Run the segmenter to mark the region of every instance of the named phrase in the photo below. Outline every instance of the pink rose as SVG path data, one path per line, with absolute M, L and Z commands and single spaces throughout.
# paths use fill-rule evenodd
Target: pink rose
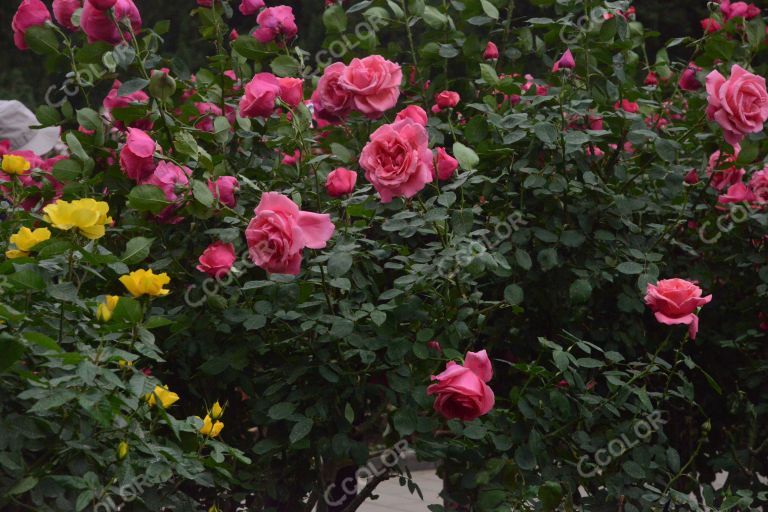
M 726 21 L 736 17 L 742 17 L 746 19 L 751 19 L 760 15 L 760 9 L 753 4 L 748 4 L 742 1 L 733 2 L 732 4 L 730 0 L 722 0 L 720 3 L 720 9 L 724 16 Z
M 115 6 L 118 0 L 87 0 L 85 1 L 91 4 L 97 9 L 102 10 L 107 10 Z
M 451 178 L 458 167 L 458 161 L 447 153 L 444 147 L 438 147 L 436 150 L 436 175 L 439 180 L 447 180 Z
M 245 87 L 245 91 L 239 105 L 240 115 L 244 117 L 269 117 L 274 113 L 275 107 L 275 103 L 281 92 L 279 80 L 271 73 L 264 72 L 256 74 L 250 82 Z
M 217 241 L 206 248 L 198 260 L 197 270 L 204 272 L 214 278 L 221 278 L 229 273 L 236 259 L 235 249 L 233 245 L 229 243 L 225 243 L 221 241 Z
M 440 109 L 453 108 L 457 106 L 460 100 L 460 96 L 457 92 L 445 90 L 441 92 L 436 95 L 435 100 L 436 104 Z
M 753 195 L 753 200 L 760 204 L 768 203 L 768 165 L 765 168 L 754 173 L 749 182 L 749 186 Z
M 20 50 L 28 50 L 25 38 L 26 31 L 33 26 L 40 26 L 51 20 L 51 15 L 46 6 L 41 0 L 23 0 L 19 6 L 12 20 L 12 27 L 14 42 L 15 46 Z
M 647 86 L 656 86 L 659 84 L 659 80 L 657 75 L 653 72 L 649 71 L 645 79 L 644 80 L 644 85 Z
M 706 88 L 708 95 L 707 117 L 717 122 L 723 130 L 726 141 L 732 145 L 739 143 L 746 134 L 762 132 L 764 123 L 768 118 L 768 96 L 765 79 L 750 73 L 739 66 L 733 65 L 730 78 L 726 80 L 718 71 L 712 71 L 706 78 Z
M 239 11 L 244 15 L 253 15 L 265 6 L 264 0 L 242 0 L 239 6 Z
M 172 204 L 167 207 L 157 215 L 158 221 L 171 224 L 179 223 L 183 219 L 175 215 L 176 210 L 181 206 L 184 191 L 189 187 L 189 179 L 192 175 L 192 171 L 186 167 L 182 168 L 169 162 L 164 161 L 159 163 L 150 176 L 141 183 L 156 186 L 162 190 L 165 195 L 166 200 Z
M 720 24 L 716 19 L 710 17 L 705 19 L 700 20 L 700 22 L 702 29 L 705 33 L 714 33 L 721 30 L 722 26 Z
M 485 49 L 483 53 L 483 58 L 486 60 L 495 60 L 499 58 L 499 51 L 497 47 L 494 43 L 489 41 L 487 44 Z
M 740 153 L 740 146 L 737 144 L 734 148 L 733 154 L 729 155 L 721 156 L 721 152 L 717 150 L 710 155 L 708 165 L 706 170 L 708 178 L 711 176 L 710 184 L 714 189 L 719 191 L 740 181 L 746 172 L 744 169 L 738 168 L 734 165 L 737 160 Z
M 678 85 L 681 90 L 688 91 L 696 91 L 700 89 L 702 85 L 697 78 L 697 72 L 702 69 L 698 67 L 695 64 L 691 63 L 686 68 L 681 75 Z
M 76 10 L 82 7 L 82 3 L 81 0 L 54 0 L 52 6 L 53 14 L 56 21 L 61 25 L 69 30 L 74 31 L 78 29 L 72 22 L 72 17 Z
M 569 48 L 565 53 L 554 64 L 552 70 L 553 72 L 557 72 L 563 69 L 575 69 L 576 65 L 575 60 Z
M 108 117 L 112 118 L 112 110 L 124 108 L 136 105 L 145 105 L 149 103 L 149 96 L 143 91 L 137 91 L 127 95 L 119 96 L 118 90 L 122 84 L 119 80 L 115 80 L 109 93 L 103 101 L 103 107 Z M 130 123 L 131 127 L 147 130 L 152 128 L 152 121 L 147 118 L 139 119 Z M 125 127 L 123 121 L 115 121 L 114 126 L 122 131 Z
M 639 107 L 638 103 L 629 100 L 625 98 L 621 100 L 621 102 L 617 101 L 614 105 L 614 109 L 617 111 L 619 110 L 623 110 L 628 113 L 639 113 Z
M 282 36 L 284 40 L 289 40 L 296 36 L 298 30 L 292 8 L 288 6 L 281 5 L 274 7 L 269 7 L 260 12 L 256 20 L 259 25 L 252 34 L 259 42 L 264 43 L 270 42 Z
M 418 124 L 426 127 L 428 119 L 427 114 L 424 109 L 418 106 L 414 105 L 409 105 L 398 113 L 395 118 L 396 122 L 403 119 L 410 119 Z
M 333 235 L 335 228 L 328 214 L 320 214 L 301 211 L 296 204 L 286 196 L 275 192 L 265 192 L 254 212 L 255 216 L 250 222 L 245 233 L 251 258 L 254 263 L 268 272 L 297 275 L 300 271 L 303 249 L 307 247 L 315 249 L 322 249 Z
M 370 139 L 362 151 L 359 162 L 365 173 L 366 179 L 371 182 L 381 196 L 381 202 L 390 203 L 393 197 L 411 197 L 423 189 L 426 184 L 433 181 L 433 167 L 432 154 L 428 147 L 428 136 L 425 128 L 409 119 L 405 119 L 391 124 L 384 124 L 371 134 Z
M 327 67 L 318 82 L 317 88 L 312 95 L 312 102 L 314 109 L 314 117 L 318 120 L 333 124 L 338 123 L 345 119 L 352 109 L 352 94 L 342 87 L 340 79 L 346 67 L 343 63 L 337 62 Z
M 87 0 L 81 13 L 80 27 L 87 36 L 89 43 L 103 41 L 113 45 L 120 43 L 123 39 L 116 23 L 111 20 L 107 12 L 93 5 L 93 0 Z M 132 0 L 118 0 L 114 4 L 113 13 L 116 21 L 128 20 L 134 34 L 140 32 L 142 24 L 140 12 Z M 131 39 L 131 34 L 123 32 L 126 39 Z
M 194 106 L 200 115 L 195 124 L 195 128 L 203 131 L 210 132 L 214 132 L 214 118 L 217 117 L 222 116 L 223 113 L 221 107 L 213 103 L 207 102 L 195 102 Z
M 154 159 L 154 155 L 157 146 L 156 142 L 143 131 L 136 128 L 129 128 L 125 144 L 120 152 L 120 166 L 123 172 L 130 178 L 136 181 L 141 181 L 149 177 L 155 168 Z
M 726 192 L 721 194 L 718 198 L 718 202 L 721 204 L 747 202 L 751 202 L 754 200 L 754 196 L 751 190 L 743 182 L 739 181 L 728 188 Z
M 217 201 L 230 208 L 235 208 L 236 204 L 235 192 L 239 189 L 239 184 L 236 178 L 232 176 L 222 176 L 214 181 L 208 180 L 208 187 Z
M 684 176 L 684 181 L 686 184 L 693 185 L 697 184 L 700 181 L 698 173 L 696 169 L 692 169 Z
M 644 300 L 654 313 L 657 321 L 667 325 L 684 324 L 689 326 L 689 334 L 691 339 L 695 339 L 698 329 L 698 317 L 696 313 L 699 308 L 712 300 L 712 294 L 702 298 L 702 289 L 691 282 L 683 279 L 675 278 L 657 281 L 656 285 L 648 283 L 647 292 Z
M 290 166 L 296 165 L 301 159 L 301 154 L 300 150 L 296 149 L 293 154 L 282 153 L 283 156 L 281 162 L 283 165 Z
M 376 119 L 382 116 L 384 112 L 394 107 L 398 101 L 402 79 L 402 71 L 399 65 L 383 58 L 379 55 L 372 55 L 362 59 L 354 58 L 343 71 L 339 80 L 340 85 L 351 95 L 354 108 L 369 118 Z
M 486 383 L 490 381 L 493 375 L 491 363 L 485 350 L 478 352 L 467 352 L 463 366 L 450 360 L 443 372 L 436 376 L 432 376 L 432 381 L 438 381 L 427 388 L 427 395 L 437 395 L 433 408 L 447 419 L 458 419 L 464 421 L 471 421 L 488 413 L 494 407 L 495 399 L 493 391 Z
M 202 7 L 209 8 L 213 7 L 213 0 L 197 0 L 197 4 Z
M 283 78 L 279 78 L 278 83 L 280 91 L 279 96 L 280 99 L 291 107 L 294 108 L 303 102 L 303 79 L 287 77 Z
M 337 168 L 329 173 L 326 180 L 326 189 L 329 195 L 333 197 L 340 197 L 352 193 L 356 184 L 357 176 L 357 172 L 343 168 Z

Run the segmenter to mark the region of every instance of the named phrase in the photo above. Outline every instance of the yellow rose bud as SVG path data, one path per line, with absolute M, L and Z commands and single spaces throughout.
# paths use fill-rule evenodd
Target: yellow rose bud
M 217 420 L 221 418 L 223 414 L 223 409 L 220 405 L 218 401 L 216 401 L 211 409 L 210 414 L 212 418 L 212 419 Z
M 208 437 L 213 438 L 217 437 L 220 433 L 224 426 L 224 423 L 220 421 L 213 422 L 210 416 L 206 414 L 206 416 L 203 420 L 203 426 L 198 430 L 201 434 Z
M 164 409 L 167 409 L 177 401 L 179 400 L 179 395 L 169 390 L 167 386 L 162 387 L 156 386 L 152 393 L 145 395 L 145 399 L 150 407 L 156 406 L 158 398 L 160 402 L 160 406 Z
M 112 218 L 108 216 L 109 207 L 108 203 L 97 201 L 93 199 L 80 199 L 71 202 L 60 200 L 43 208 L 45 215 L 44 220 L 56 228 L 62 230 L 78 229 L 81 235 L 89 239 L 97 239 L 103 237 L 105 233 L 105 225 L 113 223 Z
M 124 368 L 133 367 L 134 363 L 132 361 L 128 361 L 123 359 L 120 359 L 118 362 L 120 368 Z
M 127 442 L 123 441 L 121 441 L 118 446 L 117 449 L 117 455 L 119 460 L 123 460 L 127 455 L 129 450 L 129 446 Z
M 97 310 L 97 320 L 104 322 L 108 322 L 112 317 L 114 311 L 117 305 L 119 300 L 119 296 L 114 296 L 110 295 L 105 297 L 105 302 L 98 305 Z
M 162 287 L 170 283 L 170 279 L 166 273 L 154 274 L 151 269 L 147 270 L 141 269 L 120 277 L 120 281 L 134 297 L 139 297 L 143 295 L 158 296 L 166 296 L 170 291 Z
M 16 250 L 12 249 L 6 251 L 6 256 L 11 259 L 19 258 L 28 256 L 31 250 L 37 245 L 42 242 L 50 239 L 51 235 L 50 231 L 46 228 L 40 228 L 33 230 L 23 226 L 19 231 L 10 237 L 10 242 L 16 246 Z
M 208 512 L 221 512 L 221 508 L 220 510 L 216 505 L 212 505 L 208 510 Z
M 30 162 L 23 157 L 18 155 L 5 155 L 2 159 L 2 169 L 6 174 L 17 175 L 21 175 L 27 172 L 31 167 Z

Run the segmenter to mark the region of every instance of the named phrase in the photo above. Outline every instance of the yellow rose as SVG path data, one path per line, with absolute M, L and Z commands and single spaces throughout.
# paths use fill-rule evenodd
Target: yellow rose
M 112 315 L 119 301 L 120 297 L 119 296 L 107 295 L 103 303 L 99 304 L 97 310 L 97 320 L 104 322 L 108 322 L 112 317 Z
M 78 229 L 83 236 L 89 239 L 97 239 L 103 237 L 105 233 L 105 225 L 112 223 L 112 218 L 108 216 L 109 207 L 107 203 L 88 198 L 76 200 L 71 202 L 60 200 L 53 204 L 47 205 L 43 210 L 45 214 L 45 220 L 56 228 L 62 230 Z
M 156 274 L 151 270 L 140 269 L 129 274 L 122 276 L 119 280 L 134 297 L 139 297 L 143 295 L 158 296 L 166 296 L 170 291 L 162 287 L 170 283 L 170 279 L 166 273 Z
M 23 157 L 18 155 L 5 155 L 2 159 L 2 168 L 3 172 L 13 175 L 21 175 L 27 172 L 31 167 L 30 162 Z
M 209 413 L 212 418 L 212 419 L 217 420 L 221 418 L 223 414 L 223 409 L 220 405 L 218 401 L 216 401 L 211 409 Z
M 50 231 L 46 228 L 38 228 L 33 231 L 26 227 L 22 227 L 19 231 L 10 237 L 10 242 L 16 246 L 15 250 L 11 249 L 6 252 L 6 257 L 13 259 L 28 256 L 29 252 L 37 245 L 42 242 L 50 239 L 51 235 Z
M 210 416 L 206 414 L 206 416 L 203 420 L 203 425 L 200 429 L 199 432 L 205 436 L 212 438 L 217 437 L 220 433 L 224 426 L 224 423 L 220 421 L 213 422 Z
M 152 393 L 145 395 L 145 399 L 150 407 L 155 406 L 159 398 L 161 408 L 166 409 L 179 400 L 179 396 L 175 393 L 169 390 L 167 386 L 162 387 L 156 386 Z

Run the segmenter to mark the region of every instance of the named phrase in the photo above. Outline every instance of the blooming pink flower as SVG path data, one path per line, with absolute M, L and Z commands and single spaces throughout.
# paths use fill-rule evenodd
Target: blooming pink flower
M 352 96 L 352 104 L 355 109 L 371 119 L 376 119 L 382 116 L 384 112 L 394 107 L 398 101 L 402 79 L 402 71 L 400 65 L 385 59 L 379 55 L 372 55 L 362 59 L 354 58 L 342 72 L 339 78 L 339 84 Z
M 410 119 L 415 122 L 423 126 L 427 126 L 427 121 L 428 119 L 427 114 L 424 109 L 416 105 L 409 105 L 398 113 L 395 118 L 396 121 L 404 119 Z
M 493 375 L 493 370 L 486 351 L 476 352 L 467 352 L 463 366 L 450 360 L 443 372 L 436 376 L 432 376 L 432 381 L 437 381 L 426 389 L 428 395 L 436 395 L 434 409 L 448 419 L 459 419 L 465 421 L 470 421 L 486 414 L 494 407 L 495 397 L 492 390 L 486 383 L 490 381 Z
M 732 145 L 739 143 L 746 134 L 759 132 L 763 130 L 763 126 L 768 118 L 768 95 L 764 78 L 750 73 L 737 65 L 733 65 L 730 76 L 727 80 L 716 70 L 712 71 L 706 78 L 706 88 L 708 95 L 707 117 L 717 122 L 723 130 L 726 141 Z
M 445 148 L 439 146 L 436 150 L 436 160 L 435 169 L 436 175 L 439 180 L 449 180 L 451 178 L 458 167 L 458 161 L 446 152 Z
M 200 271 L 206 273 L 214 278 L 221 278 L 229 273 L 236 259 L 235 249 L 233 245 L 229 243 L 225 243 L 221 241 L 217 241 L 207 247 L 198 259 L 199 263 L 196 268 Z
M 718 202 L 722 204 L 746 202 L 751 202 L 754 200 L 754 196 L 751 190 L 743 182 L 739 181 L 728 188 L 726 192 L 721 194 L 718 198 Z
M 124 32 L 122 37 L 117 24 L 111 20 L 107 12 L 93 5 L 93 0 L 87 0 L 81 13 L 80 25 L 83 32 L 87 35 L 89 44 L 100 40 L 116 46 L 123 40 L 123 36 L 127 39 L 131 39 L 131 34 Z M 141 31 L 142 21 L 140 13 L 133 0 L 117 0 L 113 8 L 114 17 L 118 22 L 128 20 L 134 34 Z
M 620 101 L 622 102 L 616 102 L 614 106 L 614 110 L 623 110 L 628 113 L 639 113 L 639 107 L 638 103 L 629 100 L 625 98 Z
M 76 10 L 82 7 L 82 0 L 54 0 L 52 6 L 53 14 L 56 21 L 61 25 L 69 30 L 74 31 L 78 29 L 72 22 L 72 17 Z
M 255 216 L 250 222 L 245 233 L 251 259 L 254 263 L 268 272 L 297 275 L 300 271 L 303 248 L 323 249 L 336 229 L 328 214 L 323 214 L 301 211 L 297 205 L 286 196 L 273 192 L 265 192 L 254 212 Z
M 259 42 L 264 43 L 270 42 L 281 36 L 286 40 L 289 40 L 296 36 L 298 30 L 292 8 L 284 5 L 269 7 L 260 12 L 256 20 L 259 25 L 252 34 Z
M 290 166 L 297 165 L 295 164 L 301 160 L 301 154 L 300 150 L 296 149 L 293 154 L 282 153 L 283 156 L 281 162 L 283 165 Z
M 208 180 L 208 187 L 216 200 L 230 208 L 234 208 L 236 204 L 235 192 L 239 189 L 239 184 L 236 178 L 232 176 L 222 176 L 214 181 Z
M 293 108 L 297 107 L 301 103 L 303 102 L 303 79 L 286 77 L 277 79 L 280 90 L 279 96 L 281 100 Z
M 667 325 L 684 324 L 689 326 L 689 334 L 691 339 L 695 339 L 698 331 L 698 317 L 696 313 L 699 308 L 712 300 L 712 294 L 702 298 L 702 289 L 690 281 L 676 278 L 657 281 L 656 285 L 649 283 L 647 287 L 647 292 L 644 300 L 654 313 L 656 320 Z
M 327 67 L 318 82 L 317 87 L 312 95 L 312 102 L 314 109 L 314 119 L 333 124 L 341 122 L 351 112 L 353 104 L 351 93 L 343 87 L 340 81 L 342 75 L 346 67 L 343 63 L 337 62 Z
M 352 193 L 356 184 L 357 176 L 357 172 L 343 168 L 337 168 L 329 173 L 326 180 L 326 189 L 328 194 L 333 197 L 340 197 Z
M 575 69 L 576 65 L 575 60 L 570 50 L 571 49 L 567 49 L 560 59 L 554 63 L 552 71 L 555 72 L 559 71 L 563 69 Z
M 86 0 L 86 2 L 92 4 L 96 9 L 103 10 L 107 10 L 115 6 L 118 0 Z
M 369 141 L 364 148 L 359 159 L 360 165 L 365 171 L 366 178 L 380 194 L 382 202 L 388 203 L 395 197 L 411 197 L 423 189 L 426 184 L 433 181 L 433 169 L 432 154 L 428 147 L 428 136 L 425 128 L 409 119 L 404 119 L 391 124 L 385 124 L 372 133 Z
M 711 177 L 710 184 L 714 189 L 719 191 L 740 181 L 746 172 L 744 169 L 737 168 L 734 164 L 737 160 L 740 153 L 740 146 L 737 144 L 734 148 L 733 154 L 722 156 L 719 150 L 714 152 L 710 155 L 708 165 L 706 171 L 708 177 Z
M 162 190 L 167 201 L 171 204 L 159 213 L 157 217 L 159 221 L 170 224 L 174 224 L 182 221 L 181 217 L 176 216 L 175 213 L 181 205 L 183 192 L 189 187 L 189 179 L 192 174 L 191 170 L 186 167 L 180 167 L 172 163 L 163 161 L 159 163 L 150 176 L 141 183 L 156 186 Z
M 681 75 L 678 85 L 681 90 L 688 91 L 696 91 L 700 89 L 702 85 L 697 78 L 697 72 L 702 69 L 698 67 L 695 64 L 691 63 L 686 68 Z
M 764 204 L 768 203 L 768 165 L 765 168 L 754 173 L 749 182 L 749 186 L 753 195 L 753 199 L 756 203 L 764 205 Z
M 279 97 L 281 92 L 279 80 L 272 73 L 263 72 L 255 75 L 251 81 L 245 87 L 245 91 L 239 105 L 240 115 L 244 117 L 270 117 L 273 113 L 275 109 L 275 101 Z
M 156 142 L 143 131 L 136 128 L 129 128 L 125 144 L 120 152 L 120 166 L 123 172 L 130 178 L 136 181 L 142 181 L 148 178 L 152 173 L 155 168 L 154 159 L 154 155 L 157 146 Z
M 446 91 L 442 91 L 435 96 L 435 100 L 436 104 L 440 109 L 453 108 L 457 106 L 460 100 L 460 96 L 457 92 L 445 90 Z
M 702 29 L 705 33 L 714 33 L 719 31 L 723 28 L 718 21 L 711 17 L 700 20 L 700 22 Z
M 12 20 L 12 27 L 14 42 L 15 46 L 20 50 L 27 50 L 28 48 L 25 40 L 25 36 L 28 29 L 34 26 L 40 26 L 51 20 L 51 15 L 46 6 L 41 0 L 23 0 L 19 6 Z
M 493 42 L 489 41 L 487 44 L 485 49 L 483 53 L 483 58 L 486 60 L 495 60 L 499 58 L 499 51 L 497 47 Z
M 244 15 L 253 15 L 265 6 L 264 0 L 242 0 L 239 6 L 239 11 Z
M 720 9 L 725 18 L 726 21 L 737 17 L 741 17 L 747 19 L 751 19 L 760 15 L 760 9 L 753 4 L 748 4 L 742 1 L 732 2 L 729 0 L 721 0 L 720 5 Z
M 197 4 L 202 7 L 210 8 L 213 7 L 213 0 L 197 0 Z
M 195 128 L 203 131 L 210 132 L 214 132 L 214 118 L 217 117 L 222 116 L 223 112 L 220 106 L 210 102 L 195 102 L 194 105 L 200 116 L 201 116 L 195 124 Z

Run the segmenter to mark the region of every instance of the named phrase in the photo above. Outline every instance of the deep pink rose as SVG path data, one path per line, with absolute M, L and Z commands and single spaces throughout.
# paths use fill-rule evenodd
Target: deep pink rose
M 19 6 L 12 20 L 12 28 L 15 47 L 21 50 L 27 50 L 28 48 L 24 38 L 27 30 L 34 26 L 40 26 L 51 20 L 51 15 L 46 6 L 41 0 L 23 0 Z
M 483 53 L 483 58 L 486 60 L 495 60 L 499 58 L 499 51 L 497 47 L 494 43 L 489 41 L 487 44 L 485 49 Z
M 717 150 L 710 155 L 708 165 L 706 171 L 708 177 L 711 177 L 710 182 L 711 187 L 719 191 L 732 185 L 740 181 L 746 172 L 743 168 L 738 168 L 734 165 L 737 160 L 740 153 L 740 147 L 738 144 L 733 147 L 733 154 L 721 156 L 721 152 Z
M 123 172 L 130 178 L 138 182 L 145 180 L 150 176 L 155 168 L 154 159 L 154 155 L 157 145 L 155 141 L 142 130 L 135 128 L 129 128 L 125 144 L 121 150 L 120 155 L 120 166 Z
M 117 109 L 126 108 L 135 105 L 145 105 L 149 103 L 149 96 L 143 91 L 136 91 L 127 95 L 119 96 L 118 90 L 122 84 L 119 80 L 115 80 L 110 91 L 103 101 L 103 107 L 108 116 L 112 119 L 112 110 Z M 147 118 L 138 119 L 130 123 L 131 127 L 149 131 L 153 125 L 151 119 Z M 122 130 L 125 128 L 123 121 L 115 121 L 114 124 L 117 129 Z
M 748 186 L 740 181 L 728 187 L 726 192 L 721 194 L 718 198 L 718 202 L 721 204 L 751 202 L 754 200 L 754 195 Z
M 458 167 L 458 161 L 446 152 L 445 148 L 439 146 L 436 150 L 436 175 L 439 180 L 450 180 Z
M 281 100 L 293 108 L 297 107 L 301 103 L 303 102 L 303 79 L 286 77 L 277 79 L 280 90 L 279 96 Z
M 352 94 L 342 87 L 340 80 L 342 74 L 347 67 L 342 63 L 338 62 L 327 67 L 318 82 L 317 87 L 312 95 L 312 101 L 315 119 L 328 123 L 335 124 L 340 122 L 345 119 L 352 109 Z
M 260 12 L 256 19 L 258 26 L 252 34 L 260 43 L 268 43 L 282 36 L 284 40 L 289 40 L 296 36 L 298 30 L 292 8 L 284 5 L 269 7 Z
M 576 65 L 575 60 L 569 48 L 565 53 L 554 63 L 552 71 L 557 72 L 563 69 L 575 69 Z
M 227 206 L 230 208 L 235 208 L 236 204 L 235 192 L 239 189 L 239 184 L 236 178 L 232 176 L 222 176 L 214 181 L 208 181 L 208 185 L 209 189 L 217 200 L 222 204 Z
M 639 113 L 639 107 L 638 103 L 629 100 L 625 98 L 618 102 L 618 101 L 614 104 L 614 108 L 616 111 L 623 110 L 628 113 Z
M 432 154 L 428 147 L 428 136 L 425 128 L 409 119 L 404 119 L 391 124 L 384 124 L 371 134 L 370 139 L 362 151 L 359 162 L 365 173 L 366 179 L 371 182 L 381 196 L 381 202 L 388 203 L 395 197 L 411 197 L 423 189 L 426 184 L 433 181 L 433 165 Z
M 217 241 L 206 248 L 198 260 L 197 270 L 204 272 L 214 278 L 221 278 L 229 273 L 236 259 L 235 249 L 233 245 L 229 243 L 225 243 L 221 241 Z
M 416 123 L 426 127 L 428 119 L 427 113 L 424 110 L 424 109 L 416 105 L 409 105 L 397 114 L 395 120 L 398 121 L 404 119 L 410 119 Z
M 357 176 L 357 172 L 343 168 L 337 168 L 329 173 L 326 180 L 326 189 L 329 195 L 333 197 L 340 197 L 352 193 L 356 184 Z
M 292 154 L 282 153 L 282 157 L 281 162 L 283 165 L 290 166 L 296 165 L 301 159 L 301 154 L 300 150 L 296 149 Z
M 445 90 L 446 91 L 442 91 L 435 96 L 435 100 L 436 104 L 440 109 L 453 108 L 457 106 L 460 100 L 460 96 L 457 92 Z
M 766 82 L 764 78 L 750 73 L 737 65 L 733 65 L 730 77 L 726 80 L 717 70 L 710 72 L 706 79 L 706 88 L 708 95 L 707 117 L 717 122 L 723 130 L 726 141 L 732 145 L 739 143 L 746 134 L 762 132 L 764 124 L 768 118 L 768 92 L 766 92 Z
M 264 0 L 242 0 L 239 6 L 239 11 L 244 15 L 253 15 L 265 6 Z
M 118 0 L 86 0 L 86 2 L 92 4 L 96 9 L 103 10 L 107 10 L 115 6 Z
M 69 30 L 74 31 L 78 29 L 72 22 L 72 17 L 76 10 L 82 7 L 82 0 L 54 0 L 52 6 L 53 14 L 56 21 L 61 25 Z
M 644 85 L 647 86 L 656 86 L 659 84 L 659 80 L 657 75 L 653 72 L 649 71 L 644 80 Z
M 705 33 L 714 33 L 723 29 L 719 22 L 715 19 L 710 17 L 700 20 L 700 22 L 702 29 Z
M 742 17 L 746 19 L 751 19 L 760 15 L 760 9 L 753 4 L 748 4 L 742 1 L 732 2 L 729 0 L 722 0 L 720 3 L 720 9 L 725 18 L 726 21 L 736 17 Z
M 279 80 L 271 73 L 264 72 L 256 74 L 250 82 L 246 84 L 244 94 L 239 104 L 240 114 L 243 117 L 269 117 L 274 113 L 275 107 L 275 103 L 281 92 Z
M 303 211 L 288 197 L 276 192 L 265 192 L 255 210 L 255 216 L 250 222 L 245 233 L 251 258 L 254 263 L 268 272 L 295 275 L 299 274 L 302 260 L 302 250 L 306 247 L 322 250 L 335 231 L 335 227 L 328 214 L 320 214 Z
M 701 89 L 702 85 L 697 78 L 697 72 L 702 70 L 693 63 L 688 65 L 681 75 L 678 85 L 681 90 L 688 91 L 696 91 Z
M 80 24 L 82 30 L 88 37 L 89 43 L 103 41 L 113 45 L 120 43 L 123 39 L 116 23 L 111 20 L 107 12 L 93 5 L 93 0 L 87 0 L 82 10 Z M 137 35 L 141 31 L 142 21 L 140 13 L 133 0 L 117 0 L 112 11 L 117 22 L 128 19 L 133 32 Z M 130 39 L 132 34 L 124 32 L 125 39 Z
M 379 55 L 372 55 L 362 59 L 354 58 L 343 71 L 339 80 L 340 85 L 351 95 L 354 108 L 371 119 L 376 119 L 382 116 L 384 112 L 394 107 L 398 101 L 402 79 L 402 71 L 400 65 L 385 59 Z
M 684 181 L 686 184 L 693 185 L 697 184 L 700 181 L 698 173 L 696 169 L 692 169 L 684 176 Z
M 695 339 L 698 329 L 698 317 L 696 313 L 699 308 L 712 300 L 712 294 L 702 298 L 702 289 L 690 281 L 676 278 L 657 281 L 656 285 L 649 283 L 647 287 L 647 292 L 644 300 L 654 313 L 656 320 L 667 325 L 682 324 L 688 325 L 690 338 Z
M 458 419 L 464 421 L 471 421 L 488 413 L 494 407 L 495 399 L 493 391 L 486 383 L 490 381 L 493 375 L 492 365 L 485 350 L 476 353 L 471 351 L 466 354 L 464 365 L 460 365 L 452 361 L 448 362 L 445 370 L 437 376 L 432 376 L 432 381 L 438 381 L 427 388 L 427 395 L 437 395 L 433 408 L 447 419 Z

